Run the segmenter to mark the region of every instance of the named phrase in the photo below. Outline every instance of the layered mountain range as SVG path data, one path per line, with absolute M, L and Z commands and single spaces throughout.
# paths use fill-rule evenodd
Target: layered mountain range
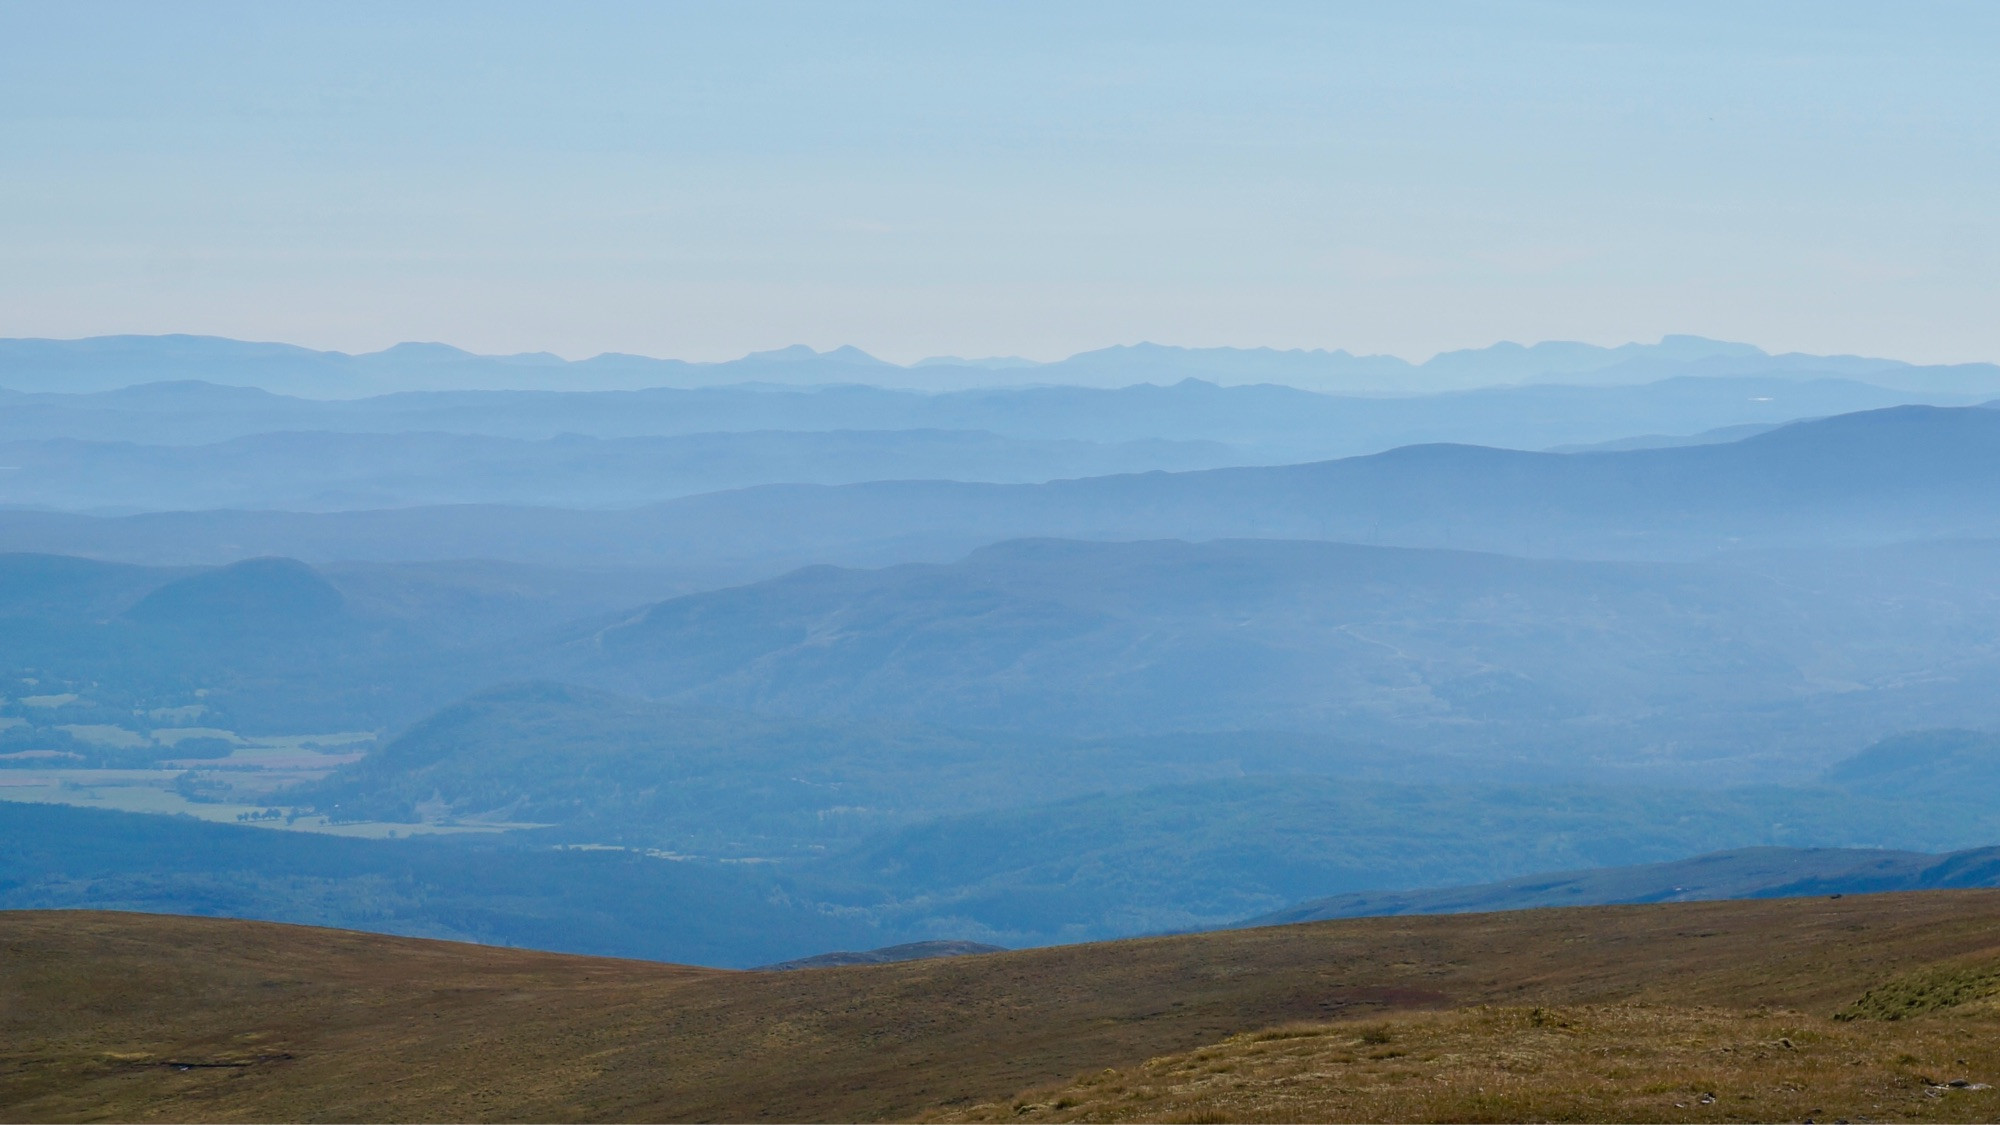
M 482 356 L 439 343 L 403 343 L 375 353 L 355 354 L 213 337 L 178 335 L 0 340 L 0 386 L 20 391 L 97 391 L 159 381 L 194 379 L 322 398 L 343 398 L 395 390 L 595 390 L 712 386 L 736 383 L 851 384 L 936 390 L 1031 384 L 1104 387 L 1198 379 L 1225 384 L 1273 383 L 1334 392 L 1425 393 L 1537 381 L 1604 385 L 1645 382 L 1676 374 L 1862 377 L 1907 390 L 2000 390 L 2000 369 L 1986 363 L 1933 367 L 1857 356 L 1772 355 L 1754 346 L 1683 335 L 1608 348 L 1575 342 L 1511 343 L 1441 353 L 1421 362 L 1335 350 L 1164 346 L 1150 343 L 1109 347 L 1050 362 L 1005 358 L 932 357 L 903 367 L 847 345 L 822 352 L 800 344 L 721 362 L 695 362 L 611 353 L 572 362 L 548 353 Z
M 1410 366 L 1322 354 L 1115 350 L 1051 365 L 936 363 L 895 369 L 849 351 L 680 368 L 403 348 L 362 358 L 201 340 L 130 340 L 0 347 L 0 616 L 0 796 L 98 809 L 9 808 L 8 903 L 188 909 L 545 944 L 586 916 L 609 937 L 589 949 L 750 965 L 911 942 L 1039 943 L 1213 926 L 1279 913 L 1460 909 L 1642 893 L 1681 869 L 1519 883 L 1534 873 L 1675 862 L 1715 849 L 1797 848 L 1704 884 L 1730 894 L 1806 885 L 1830 871 L 1816 847 L 1943 851 L 1992 845 L 2000 817 L 1987 801 L 2000 712 L 2000 420 L 1980 371 L 1785 357 L 1689 339 L 1621 349 L 1500 347 Z M 1361 371 L 1470 389 L 1392 397 L 1323 392 Z M 630 369 L 634 388 L 584 391 L 586 373 Z M 1912 887 L 1941 861 L 1887 857 Z M 142 809 L 242 822 L 195 827 L 141 816 Z M 459 389 L 375 394 L 394 382 Z M 843 363 L 876 385 L 838 385 Z M 76 833 L 135 846 L 86 849 Z

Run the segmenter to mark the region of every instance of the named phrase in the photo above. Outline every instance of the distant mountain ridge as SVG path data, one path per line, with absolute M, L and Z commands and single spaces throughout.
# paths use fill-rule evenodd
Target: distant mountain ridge
M 831 486 L 772 485 L 698 495 L 637 509 L 599 512 L 486 504 L 327 513 L 209 511 L 100 518 L 52 512 L 0 511 L 0 550 L 32 550 L 146 563 L 222 562 L 265 554 L 313 561 L 490 559 L 550 565 L 640 565 L 670 568 L 720 583 L 746 581 L 813 564 L 877 566 L 910 561 L 942 562 L 1006 538 L 1053 537 L 1107 540 L 1265 538 L 1461 549 L 1547 557 L 1686 559 L 1753 547 L 1870 545 L 1910 540 L 2000 536 L 2000 411 L 1978 408 L 1899 407 L 1792 424 L 1733 443 L 1601 453 L 1554 454 L 1443 444 L 1404 447 L 1381 454 L 1312 463 L 1089 477 L 1026 485 L 909 480 Z
M 516 440 L 674 438 L 716 441 L 721 434 L 847 432 L 849 444 L 868 436 L 907 442 L 891 432 L 980 432 L 1015 441 L 1219 443 L 1237 464 L 1293 463 L 1372 453 L 1404 445 L 1444 442 L 1522 449 L 1616 441 L 1640 434 L 1691 435 L 1729 426 L 1768 425 L 1902 405 L 1967 406 L 1982 397 L 1948 392 L 1909 392 L 1844 378 L 1679 377 L 1620 386 L 1524 385 L 1417 396 L 1335 395 L 1272 384 L 1228 386 L 1189 377 L 1165 386 L 1146 383 L 1114 389 L 1067 386 L 1016 387 L 933 393 L 865 386 L 793 387 L 762 385 L 632 391 L 505 391 L 402 392 L 348 400 L 316 400 L 197 381 L 165 382 L 84 394 L 0 392 L 0 442 L 126 443 L 147 447 L 203 446 L 281 432 L 492 437 Z
M 1004 947 L 968 941 L 928 940 L 863 951 L 837 951 L 758 967 L 758 971 L 787 971 L 899 962 L 1006 952 Z
M 864 718 L 1099 735 L 1230 729 L 1332 731 L 1376 741 L 1419 735 L 1433 750 L 1496 744 L 1534 747 L 1543 760 L 1646 760 L 1655 768 L 1726 751 L 1732 763 L 1812 760 L 1834 740 L 1945 724 L 2000 724 L 1989 693 L 2000 674 L 1982 639 L 1997 620 L 1989 585 L 2000 566 L 1995 546 L 1878 555 L 1852 575 L 1814 574 L 1778 559 L 1739 565 L 1588 562 L 1318 542 L 1241 539 L 1208 542 L 1020 540 L 991 545 L 950 564 L 911 564 L 874 570 L 810 567 L 765 582 L 682 596 L 582 633 L 548 654 L 550 674 L 684 704 L 849 720 Z
M 82 511 L 241 509 L 303 511 L 365 510 L 458 503 L 511 503 L 574 508 L 624 508 L 726 489 L 773 483 L 840 484 L 886 479 L 949 479 L 1021 483 L 1157 469 L 1205 468 L 1244 463 L 1234 449 L 1210 441 L 1141 441 L 1115 443 L 1005 438 L 987 431 L 763 431 L 606 439 L 571 435 L 538 440 L 446 433 L 271 432 L 205 445 L 162 445 L 56 439 L 0 442 L 0 504 Z
M 1420 363 L 1382 355 L 1357 356 L 1342 350 L 1278 350 L 1267 348 L 1185 348 L 1146 343 L 1109 347 L 1046 363 L 939 358 L 902 367 L 847 345 L 822 352 L 800 345 L 709 363 L 608 353 L 572 362 L 544 352 L 488 357 L 438 343 L 406 343 L 359 356 L 275 343 L 186 335 L 0 340 L 0 386 L 21 391 L 92 391 L 175 379 L 196 379 L 324 398 L 346 398 L 397 390 L 527 389 L 624 389 L 709 386 L 734 383 L 825 384 L 854 383 L 933 390 L 1002 385 L 1061 384 L 1104 387 L 1199 378 L 1224 384 L 1279 383 L 1325 391 L 1420 393 L 1539 381 L 1642 382 L 1673 374 L 1867 377 L 1912 389 L 2000 389 L 2000 368 L 1990 364 L 1928 366 L 1853 356 L 1771 355 L 1751 345 L 1671 335 L 1656 343 L 1605 347 L 1574 342 L 1510 343 L 1442 353 Z
M 1355 917 L 1486 912 L 1554 907 L 1852 894 L 2000 886 L 2000 846 L 1942 854 L 1870 849 L 1757 847 L 1714 853 L 1681 861 L 1536 875 L 1485 885 L 1427 890 L 1346 894 L 1319 899 L 1243 921 L 1239 926 L 1262 926 Z

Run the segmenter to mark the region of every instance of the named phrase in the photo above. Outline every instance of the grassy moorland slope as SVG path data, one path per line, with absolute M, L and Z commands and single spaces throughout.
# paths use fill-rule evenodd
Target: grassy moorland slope
M 1877 987 L 1994 953 L 2000 891 L 1966 891 L 1744 902 L 1692 903 L 1331 922 L 796 973 L 735 973 L 211 919 L 63 912 L 0 914 L 0 1115 L 12 1120 L 718 1120 L 871 1120 L 946 1114 L 1048 1116 L 1084 1107 L 1013 1098 L 1017 1091 L 1195 1050 L 1237 1034 L 1310 1021 L 1337 1021 L 1320 1039 L 1352 1055 L 1358 1043 L 1384 1065 L 1399 1039 L 1460 1043 L 1460 1055 L 1492 1059 L 1537 1018 L 1611 1027 L 1597 1042 L 1627 1045 L 1633 1090 L 1654 1082 L 1647 1059 L 1714 1036 L 1718 1070 L 1795 1093 L 1846 1075 L 1800 1066 L 1764 1073 L 1721 1049 L 1823 1052 L 1834 1035 L 1907 1096 L 1882 1115 L 1991 1119 L 2000 1104 L 1990 1089 L 1935 1094 L 1921 1080 L 1989 1077 L 2000 1064 L 1990 1026 L 1950 1012 L 1861 1025 L 1830 1020 L 1873 990 L 1914 1014 L 1922 989 Z M 1601 1115 L 1658 1118 L 1692 1097 L 1696 1117 L 1768 1116 L 1780 1103 L 1680 1091 L 1671 1079 L 1659 1106 L 1592 1103 Z M 1439 1103 L 1415 1096 L 1367 1102 L 1367 1115 L 1389 1119 L 1440 1116 Z M 1188 1098 L 1136 1104 L 1127 1117 L 1216 1114 Z M 1502 1102 L 1487 1115 L 1538 1114 L 1537 1102 Z M 1843 1110 L 1828 1097 L 1803 1108 Z
M 1999 1101 L 1990 1083 L 1949 1076 L 1972 1072 L 1991 1075 L 2000 1057 L 1992 1048 L 1992 1018 L 1914 1023 L 1842 1022 L 1795 1011 L 1619 1004 L 1560 1006 L 1488 1006 L 1371 1021 L 1274 1028 L 1151 1060 L 1141 1067 L 1106 1071 L 1063 1086 L 937 1115 L 947 1121 L 1587 1121 L 1990 1120 Z

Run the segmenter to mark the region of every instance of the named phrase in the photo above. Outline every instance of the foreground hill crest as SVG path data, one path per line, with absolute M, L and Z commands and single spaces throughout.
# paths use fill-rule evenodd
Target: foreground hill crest
M 1718 1120 L 1827 1114 L 1951 1120 L 1991 1117 L 2000 1058 L 1990 1018 L 1976 1013 L 1836 1022 L 1831 1014 L 1887 982 L 1950 964 L 1991 964 L 2000 892 L 1972 891 L 1347 921 L 789 973 L 729 973 L 222 920 L 59 912 L 0 913 L 0 984 L 19 999 L 0 1012 L 13 1063 L 0 1078 L 0 1104 L 12 1119 L 184 1118 L 800 1120 L 1009 1119 L 1155 1120 L 1176 1115 L 1408 1120 L 1468 1115 L 1470 1105 L 1510 1119 L 1566 1114 L 1616 1120 Z

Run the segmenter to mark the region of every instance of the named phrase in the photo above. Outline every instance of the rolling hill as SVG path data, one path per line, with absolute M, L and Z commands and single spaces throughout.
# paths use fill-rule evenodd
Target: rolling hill
M 1980 622 L 2000 623 L 1990 584 L 2000 553 L 1974 543 L 1853 558 L 1818 572 L 1769 557 L 1734 566 L 1520 559 L 1479 553 L 1265 540 L 1115 543 L 1035 540 L 995 544 L 948 565 L 915 564 L 869 571 L 811 568 L 761 583 L 685 596 L 583 632 L 539 658 L 546 673 L 676 702 L 800 716 L 870 718 L 1090 734 L 1232 729 L 1313 731 L 1408 745 L 1415 733 L 1439 750 L 1536 743 L 1541 760 L 1670 764 L 1675 756 L 1638 749 L 1677 742 L 1683 758 L 1729 757 L 1739 770 L 1758 759 L 1795 776 L 1875 737 L 1937 723 L 1994 725 L 1990 689 L 2000 678 Z
M 319 783 L 272 800 L 343 820 L 460 825 L 531 822 L 546 827 L 509 834 L 506 847 L 612 847 L 707 864 L 753 862 L 786 881 L 788 899 L 897 935 L 981 940 L 1016 946 L 1225 925 L 1243 917 L 1344 891 L 1344 913 L 1643 900 L 1693 882 L 1710 895 L 1750 895 L 1818 880 L 1852 890 L 1984 884 L 1994 879 L 1971 859 L 1794 849 L 1892 846 L 1930 851 L 1974 847 L 2000 835 L 2000 817 L 1979 802 L 1939 806 L 1916 781 L 1936 764 L 1898 749 L 1974 735 L 1905 734 L 1862 753 L 1870 785 L 1718 786 L 1711 767 L 1705 781 L 1578 780 L 1574 767 L 1526 767 L 1484 752 L 1455 757 L 1329 740 L 1244 733 L 1108 739 L 952 732 L 903 724 L 805 721 L 648 702 L 556 684 L 529 683 L 481 692 L 417 724 Z M 1632 868 L 1723 848 L 1792 845 L 1683 869 Z M 1887 856 L 1912 864 L 1891 882 L 1874 867 Z M 1466 887 L 1493 878 L 1518 880 L 1500 887 Z
M 1991 725 L 1992 544 L 1897 547 L 1850 575 L 1818 554 L 1807 578 L 1688 564 L 1589 563 L 1278 541 L 1119 544 L 1033 541 L 1001 545 L 947 567 L 807 571 L 776 582 L 677 599 L 550 636 L 470 640 L 456 623 L 509 603 L 449 585 L 453 568 L 416 568 L 443 584 L 395 602 L 394 567 L 351 585 L 351 571 L 272 559 L 189 573 L 17 557 L 19 612 L 2 638 L 20 683 L 1 706 L 9 769 L 43 765 L 51 749 L 126 769 L 187 757 L 152 729 L 200 721 L 250 733 L 298 733 L 303 720 L 388 726 L 378 749 L 312 791 L 254 796 L 255 802 L 395 823 L 540 824 L 507 844 L 632 848 L 774 867 L 792 901 L 848 919 L 880 939 L 977 939 L 1012 945 L 1216 925 L 1327 895 L 1459 886 L 1553 870 L 1671 860 L 1705 851 L 1765 844 L 1961 849 L 1996 838 L 1989 808 L 1937 798 L 1994 776 L 1991 736 L 1906 733 L 1927 721 Z M 542 681 L 481 690 L 519 675 L 592 677 L 652 699 Z M 220 762 L 183 777 L 196 800 L 230 767 Z M 1899 738 L 1823 775 L 1877 733 Z M 91 733 L 122 732 L 131 747 L 84 747 Z
M 20 910 L 81 907 L 266 920 L 584 953 L 746 967 L 842 948 L 867 948 L 917 935 L 881 928 L 855 912 L 839 915 L 793 899 L 765 864 L 684 864 L 621 849 L 520 848 L 487 838 L 365 839 L 64 806 L 0 801 L 0 919 Z
M 1672 897 L 1649 866 L 1715 851 L 1781 844 L 1718 883 L 1718 893 L 1749 895 L 1824 878 L 1831 891 L 1982 885 L 1995 880 L 1990 856 L 1926 857 L 1892 879 L 1872 869 L 1882 845 L 1927 851 L 1976 848 L 2000 836 L 2000 816 L 1982 802 L 1941 809 L 1933 802 L 1818 788 L 1618 786 L 1452 780 L 1388 782 L 1293 774 L 1275 774 L 1094 795 L 1032 806 L 956 814 L 880 833 L 826 857 L 821 874 L 828 897 L 918 932 L 955 934 L 1012 946 L 1216 927 L 1336 893 L 1352 913 L 1444 908 L 1469 899 L 1483 909 Z
M 1989 791 L 2000 782 L 2000 737 L 1990 732 L 1946 729 L 1917 731 L 1880 741 L 1859 754 L 1834 765 L 1826 772 L 1827 781 L 1857 793 L 1892 791 L 1920 799 L 1952 799 L 1967 793 Z
M 111 725 L 145 733 L 152 711 L 193 709 L 206 715 L 205 723 L 280 733 L 369 729 L 408 722 L 475 688 L 505 676 L 489 646 L 677 589 L 655 575 L 601 571 L 563 572 L 493 563 L 353 564 L 319 569 L 285 558 L 254 558 L 215 568 L 147 568 L 50 555 L 15 554 L 0 556 L 0 678 L 8 697 L 70 695 L 60 714 L 0 699 L 14 722 Z
M 476 652 L 454 651 L 446 637 L 432 634 L 408 616 L 381 614 L 351 602 L 328 578 L 295 559 L 258 558 L 189 573 L 125 571 L 121 602 L 81 600 L 55 589 L 48 562 L 33 556 L 0 556 L 0 571 L 46 591 L 44 610 L 0 634 L 0 666 L 7 669 L 15 691 L 71 694 L 81 701 L 65 711 L 67 721 L 144 727 L 152 710 L 196 707 L 236 729 L 272 732 L 363 730 L 415 717 L 479 684 L 488 675 Z M 95 710 L 93 717 L 80 717 L 77 707 Z
M 675 707 L 561 684 L 533 681 L 484 690 L 423 720 L 291 801 L 331 816 L 351 820 L 539 823 L 553 826 L 542 835 L 574 843 L 633 845 L 687 856 L 763 862 L 813 856 L 876 832 L 947 813 L 1031 803 L 1084 792 L 1130 789 L 1166 780 L 1226 776 L 1240 769 L 1236 761 L 1204 761 L 1196 751 L 1161 756 L 1150 743 L 1076 742 L 996 734 L 963 734 L 908 724 L 786 720 L 723 710 Z
M 1866 849 L 1762 847 L 1715 853 L 1672 862 L 1536 875 L 1488 885 L 1383 894 L 1351 894 L 1310 901 L 1243 922 L 1243 926 L 1272 925 L 1350 917 L 1482 912 L 1580 905 L 1786 897 L 1983 886 L 2000 884 L 2000 848 L 1979 848 L 1946 855 Z
M 1313 1092 L 1343 1089 L 1342 1075 L 1372 1079 L 1375 1119 L 1421 1119 L 1437 1096 L 1473 1099 L 1486 1070 L 1437 1060 L 1433 1037 L 1451 1033 L 1462 1058 L 1538 1048 L 1549 1025 L 1623 1045 L 1624 1089 L 1638 1104 L 1599 1118 L 1719 1120 L 1801 1114 L 1966 1119 L 1992 1115 L 1999 1058 L 1984 1010 L 1843 1024 L 1829 1018 L 1886 985 L 1991 965 L 2000 891 L 1965 891 L 1354 920 L 793 973 L 730 973 L 232 921 L 95 913 L 0 913 L 0 988 L 14 998 L 0 1013 L 10 1064 L 0 1075 L 0 1105 L 11 1119 L 891 1120 L 950 1115 L 1052 1118 L 1089 1103 L 1106 1119 L 1159 1119 L 1234 1089 L 1272 1098 L 1255 1045 L 1327 1049 Z M 1540 1100 L 1496 1103 L 1511 1117 L 1552 1115 L 1578 1091 L 1535 1086 L 1525 1066 L 1514 1087 Z M 1652 1057 L 1689 1041 L 1705 1043 L 1710 1064 Z M 1728 1064 L 1731 1051 L 1762 1057 L 1799 1052 L 1748 1072 Z M 1177 1069 L 1171 1080 L 1106 1070 L 1144 1067 L 1151 1058 Z M 1394 1062 L 1427 1080 L 1398 1087 L 1382 1063 Z M 1183 1053 L 1230 1066 L 1180 1069 Z M 1091 1089 L 1038 1091 L 1083 1078 Z

